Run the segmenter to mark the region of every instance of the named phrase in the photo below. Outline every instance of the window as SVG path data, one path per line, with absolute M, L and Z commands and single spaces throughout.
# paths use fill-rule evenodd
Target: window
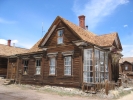
M 104 58 L 104 52 L 102 51 L 100 51 L 100 80 L 101 82 L 104 81 L 104 63 L 105 65 Z
M 128 66 L 126 64 L 125 66 L 125 70 L 128 70 Z
M 95 80 L 95 82 L 103 82 L 104 80 L 109 78 L 108 62 L 108 53 L 103 51 L 97 50 L 99 49 L 94 49 L 94 69 L 93 66 L 93 49 L 84 49 L 84 57 L 83 72 L 83 82 L 88 83 L 94 82 L 94 78 Z
M 93 72 L 92 68 L 93 70 L 92 66 L 93 68 L 92 62 L 93 58 L 92 55 L 93 49 L 85 49 L 84 52 L 84 60 L 83 73 L 83 78 L 84 82 L 87 82 L 85 83 L 89 82 L 93 82 Z
M 72 61 L 71 56 L 68 56 L 64 57 L 64 75 L 71 75 L 71 66 L 72 68 L 71 64 L 72 66 Z
M 28 60 L 24 60 L 23 62 L 24 66 L 23 73 L 24 74 L 26 75 L 28 72 Z
M 41 60 L 40 59 L 36 59 L 36 73 L 37 75 L 41 73 Z
M 100 82 L 100 69 L 99 65 L 101 65 L 99 63 L 100 59 L 99 54 L 99 50 L 95 49 L 95 80 L 96 82 Z
M 109 79 L 109 75 L 108 66 L 108 53 L 106 51 L 105 56 L 105 79 Z
M 50 59 L 50 69 L 49 74 L 51 75 L 55 75 L 55 57 L 51 58 Z
M 58 30 L 58 36 L 57 40 L 58 44 L 62 44 L 63 42 L 63 30 Z

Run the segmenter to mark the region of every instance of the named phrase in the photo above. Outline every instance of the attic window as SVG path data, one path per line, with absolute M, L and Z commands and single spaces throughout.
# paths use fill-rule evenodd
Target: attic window
M 63 42 L 63 30 L 58 30 L 57 32 L 58 36 L 57 41 L 58 44 L 62 44 Z

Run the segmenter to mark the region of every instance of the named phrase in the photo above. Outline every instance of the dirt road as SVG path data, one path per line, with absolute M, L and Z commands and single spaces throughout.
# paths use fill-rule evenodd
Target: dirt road
M 40 92 L 40 91 L 27 88 L 23 88 L 18 86 L 19 85 L 10 85 L 6 86 L 1 84 L 3 83 L 0 79 L 0 100 L 100 100 L 99 98 L 89 97 L 73 96 L 64 96 L 63 94 L 63 96 L 49 92 Z M 117 100 L 133 100 L 133 91 L 132 93 L 123 97 Z
M 129 94 L 117 100 L 133 100 L 133 92 L 130 93 L 132 94 Z
M 61 96 L 56 94 L 48 93 L 49 92 L 45 93 L 46 92 L 41 93 L 41 92 L 36 90 L 26 89 L 21 87 L 21 88 L 15 85 L 10 85 L 8 86 L 2 85 L 3 81 L 2 83 L 0 79 L 0 100 L 92 100 L 92 99 L 92 98 L 87 97 L 73 96 Z M 93 100 L 97 100 L 99 99 L 94 99 Z

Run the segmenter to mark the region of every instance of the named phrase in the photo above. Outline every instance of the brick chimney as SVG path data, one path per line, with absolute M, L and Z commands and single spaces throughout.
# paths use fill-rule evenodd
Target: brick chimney
M 79 17 L 78 15 L 79 21 L 79 26 L 83 28 L 84 30 L 85 28 L 85 16 L 84 15 L 80 15 Z
M 8 43 L 6 44 L 9 46 L 11 46 L 11 40 L 7 40 Z

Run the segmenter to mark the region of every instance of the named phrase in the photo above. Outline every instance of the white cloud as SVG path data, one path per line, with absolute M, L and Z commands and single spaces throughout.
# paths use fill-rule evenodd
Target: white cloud
M 128 25 L 124 25 L 123 27 L 128 27 Z
M 133 45 L 122 45 L 123 49 L 122 53 L 124 56 L 125 57 L 133 57 Z
M 14 24 L 18 22 L 15 21 L 9 21 L 2 18 L 0 18 L 0 23 L 7 24 Z
M 18 43 L 18 40 L 13 40 L 10 42 L 14 43 Z
M 113 13 L 118 6 L 121 5 L 125 4 L 129 2 L 129 0 L 90 0 L 92 1 L 88 0 L 86 4 L 82 5 L 84 4 L 80 3 L 84 1 L 79 2 L 81 1 L 77 0 L 75 0 L 73 8 L 73 10 L 77 16 L 81 15 L 85 15 L 86 17 L 86 22 L 89 22 L 87 23 L 89 26 L 89 28 L 93 28 L 96 27 L 97 23 L 98 25 L 100 21 L 101 21 L 107 16 Z
M 6 45 L 7 44 L 7 40 L 3 39 L 0 39 L 0 44 L 2 44 Z
M 9 40 L 1 39 L 0 40 L 0 44 L 2 44 L 7 45 L 7 41 Z M 13 45 L 13 43 L 17 44 L 18 42 L 18 40 L 11 40 L 11 45 Z

